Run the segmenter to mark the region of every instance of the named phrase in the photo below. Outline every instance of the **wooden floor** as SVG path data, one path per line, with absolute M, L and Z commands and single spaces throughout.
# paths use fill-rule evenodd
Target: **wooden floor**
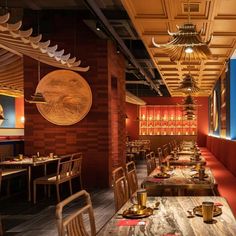
M 22 194 L 0 201 L 0 214 L 2 219 L 3 227 L 5 232 L 4 235 L 9 236 L 15 235 L 34 236 L 53 236 L 57 235 L 56 223 L 55 216 L 55 205 L 56 203 L 51 200 L 46 199 L 42 199 L 35 205 L 30 204 L 25 200 L 26 196 Z M 113 189 L 98 189 L 89 191 L 91 195 L 95 216 L 96 226 L 97 231 L 110 219 L 115 212 Z M 139 184 L 145 175 L 146 177 L 146 166 L 143 160 L 139 160 L 137 164 L 137 169 Z M 69 207 L 73 208 L 73 204 Z M 66 209 L 69 211 L 71 209 Z

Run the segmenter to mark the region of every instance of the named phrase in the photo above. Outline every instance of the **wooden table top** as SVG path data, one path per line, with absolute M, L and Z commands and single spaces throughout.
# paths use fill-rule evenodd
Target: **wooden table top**
M 2 171 L 1 169 L 2 175 L 3 176 L 1 177 L 6 178 L 12 175 L 20 174 L 27 171 L 25 170 L 27 169 L 3 169 Z
M 145 178 L 143 184 L 145 187 L 152 186 L 159 186 L 163 188 L 168 187 L 177 187 L 198 188 L 196 189 L 203 188 L 208 188 L 206 189 L 212 188 L 216 185 L 216 181 L 210 169 L 209 168 L 205 168 L 205 173 L 209 176 L 203 180 L 199 180 L 198 178 L 193 178 L 192 176 L 199 172 L 191 170 L 191 167 L 181 166 L 176 166 L 172 171 L 166 172 L 170 174 L 170 178 L 156 178 L 154 177 L 157 173 L 161 173 L 160 172 L 159 168 L 156 168 L 149 176 Z
M 183 236 L 201 236 L 205 235 L 212 236 L 224 236 L 222 235 L 232 236 L 236 235 L 236 221 L 226 200 L 221 197 L 211 196 L 213 197 L 148 197 L 147 207 L 153 207 L 156 202 L 161 202 L 159 206 L 154 212 L 154 214 L 146 218 L 143 218 L 138 221 L 138 225 L 130 226 L 133 220 L 129 221 L 122 218 L 122 212 L 127 209 L 132 205 L 130 201 L 127 202 L 118 213 L 113 216 L 111 220 L 107 223 L 97 235 L 102 236 L 114 235 L 119 236 L 143 236 L 141 235 L 170 236 L 174 235 Z M 211 201 L 222 204 L 222 214 L 214 218 L 214 223 L 210 224 L 204 223 L 202 217 L 198 216 L 191 218 L 187 218 L 188 212 L 186 211 L 191 210 L 196 206 L 201 205 L 203 201 Z M 123 222 L 123 226 L 117 226 Z
M 170 163 L 170 165 L 195 165 L 199 163 L 199 164 L 204 165 L 206 164 L 206 161 L 204 157 L 202 156 L 198 157 L 200 158 L 199 160 L 195 160 L 191 155 L 178 155 L 178 159 L 174 159 L 173 156 L 169 155 L 162 161 L 166 162 L 164 161 L 169 161 Z
M 11 166 L 9 165 L 16 166 L 35 166 L 42 165 L 57 161 L 59 158 L 42 157 L 40 157 L 36 160 L 38 161 L 33 162 L 33 159 L 31 158 L 26 157 L 24 158 L 22 159 L 24 160 L 14 159 L 5 161 L 1 162 L 0 161 L 0 166 L 5 166 L 3 165 Z

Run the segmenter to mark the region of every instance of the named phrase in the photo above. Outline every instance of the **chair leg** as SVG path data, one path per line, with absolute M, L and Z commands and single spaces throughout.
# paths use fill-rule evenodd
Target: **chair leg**
M 36 204 L 36 196 L 37 192 L 36 191 L 36 187 L 37 187 L 35 182 L 33 182 L 33 203 Z
M 56 184 L 57 200 L 59 204 L 60 201 L 60 195 L 59 184 Z
M 79 176 L 80 184 L 81 191 L 83 189 L 82 180 L 81 173 Z
M 48 198 L 51 198 L 51 187 L 52 186 L 48 185 Z
M 72 188 L 72 179 L 70 179 L 69 182 L 70 191 L 70 195 L 74 194 L 73 193 Z
M 3 236 L 3 229 L 2 225 L 1 216 L 0 217 L 0 236 Z

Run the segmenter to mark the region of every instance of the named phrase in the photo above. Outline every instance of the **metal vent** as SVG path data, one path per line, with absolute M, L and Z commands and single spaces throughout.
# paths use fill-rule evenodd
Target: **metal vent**
M 190 4 L 184 3 L 183 5 L 183 9 L 184 13 L 188 13 L 188 9 L 190 6 L 190 12 L 194 12 L 195 13 L 199 12 L 199 3 L 188 3 Z

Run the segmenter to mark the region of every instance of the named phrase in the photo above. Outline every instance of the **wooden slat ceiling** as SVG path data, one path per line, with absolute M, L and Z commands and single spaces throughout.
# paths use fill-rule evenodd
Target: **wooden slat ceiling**
M 0 94 L 11 96 L 23 96 L 23 60 L 21 56 L 12 53 L 4 49 L 0 48 Z
M 172 62 L 163 49 L 154 47 L 151 40 L 154 36 L 157 43 L 165 43 L 169 41 L 170 37 L 166 31 L 177 32 L 176 25 L 182 25 L 187 22 L 188 14 L 184 9 L 184 5 L 186 6 L 188 0 L 150 0 L 146 1 L 142 0 L 122 0 L 123 5 L 128 13 L 137 31 L 144 43 L 155 65 L 159 71 L 169 90 L 172 96 L 182 96 L 183 94 L 174 90 L 179 86 L 184 76 L 188 71 L 189 62 L 185 61 L 178 61 Z M 190 6 L 194 6 L 196 11 L 190 13 L 191 22 L 197 26 L 197 30 L 203 29 L 202 40 L 207 41 L 212 33 L 213 38 L 210 44 L 210 49 L 216 60 L 194 61 L 190 61 L 191 73 L 197 82 L 202 91 L 197 94 L 199 96 L 208 96 L 211 92 L 216 80 L 218 79 L 225 66 L 225 61 L 230 58 L 234 51 L 236 46 L 236 7 L 235 0 L 190 0 Z

